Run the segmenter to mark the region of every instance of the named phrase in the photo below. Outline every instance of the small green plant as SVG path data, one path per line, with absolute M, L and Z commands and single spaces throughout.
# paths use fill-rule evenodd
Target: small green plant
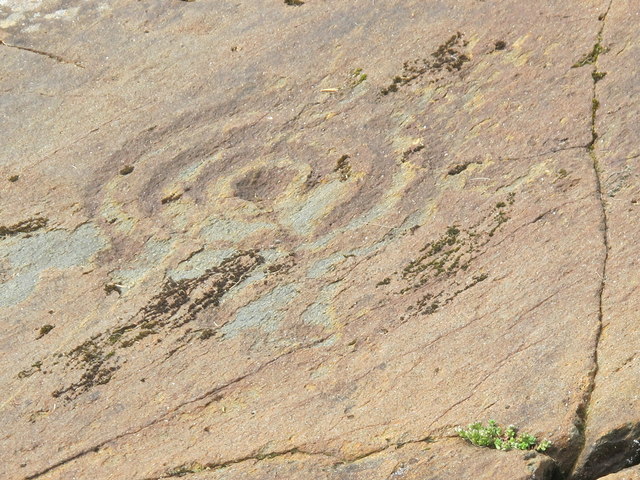
M 515 426 L 511 425 L 505 428 L 500 427 L 494 420 L 489 420 L 488 424 L 486 427 L 480 422 L 470 424 L 467 429 L 457 428 L 456 431 L 460 437 L 478 446 L 498 449 L 504 451 L 515 449 L 522 450 L 534 450 L 542 452 L 551 447 L 551 442 L 545 440 L 538 442 L 537 438 L 531 434 L 523 433 L 518 434 L 518 430 Z
M 350 75 L 351 79 L 351 86 L 354 87 L 365 81 L 367 79 L 367 75 L 366 73 L 362 73 L 362 68 L 358 68 L 353 71 L 352 71 Z

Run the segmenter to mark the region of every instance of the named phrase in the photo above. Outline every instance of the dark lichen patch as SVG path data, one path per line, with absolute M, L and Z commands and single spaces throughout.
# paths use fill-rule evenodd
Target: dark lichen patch
M 13 175 L 8 178 L 8 180 L 9 182 L 14 183 L 18 181 L 19 179 L 19 175 Z
M 455 225 L 448 228 L 444 235 L 438 239 L 428 243 L 419 250 L 423 255 L 408 263 L 403 269 L 401 275 L 404 280 L 408 280 L 414 282 L 413 288 L 417 288 L 425 283 L 431 278 L 450 272 L 459 267 L 461 257 L 462 259 L 461 251 L 463 244 L 459 241 L 461 230 Z M 412 287 L 406 287 L 401 293 L 410 289 Z
M 55 390 L 51 395 L 56 398 L 62 397 L 66 400 L 71 400 L 75 398 L 97 385 L 107 384 L 111 379 L 114 373 L 121 367 L 111 359 L 115 356 L 115 351 L 111 350 L 107 352 L 101 342 L 102 335 L 96 335 L 70 351 L 66 354 L 67 360 L 65 367 L 66 370 L 74 370 L 79 369 L 83 372 L 78 380 L 65 387 Z
M 190 464 L 185 464 L 175 467 L 166 470 L 165 475 L 161 478 L 171 478 L 182 477 L 187 475 L 204 471 L 209 469 L 210 467 L 206 465 L 203 465 L 197 462 Z
M 427 74 L 434 75 L 445 71 L 451 73 L 460 71 L 465 63 L 470 61 L 470 57 L 462 50 L 468 46 L 468 42 L 463 39 L 463 34 L 458 32 L 437 48 L 428 58 L 418 59 L 412 61 L 408 61 L 403 64 L 403 70 L 401 74 L 394 77 L 389 85 L 383 88 L 380 93 L 384 96 L 398 91 L 399 87 L 406 85 Z
M 116 328 L 109 329 L 92 337 L 68 352 L 60 355 L 67 360 L 62 367 L 65 372 L 78 371 L 83 372 L 76 381 L 52 392 L 52 396 L 70 401 L 96 386 L 108 383 L 125 360 L 126 349 L 149 337 L 177 329 L 196 319 L 199 313 L 208 308 L 218 306 L 222 298 L 228 291 L 247 277 L 253 270 L 265 261 L 255 250 L 240 252 L 226 259 L 219 265 L 206 270 L 200 277 L 175 281 L 169 278 L 164 283 L 159 293 L 144 307 L 126 323 Z M 185 344 L 198 337 L 209 337 L 205 330 L 193 330 L 187 327 L 178 341 Z M 39 361 L 30 368 L 19 373 L 19 378 L 25 378 L 40 370 L 44 361 Z M 50 360 L 52 368 L 59 363 L 59 358 Z M 149 345 L 158 344 L 159 340 Z
M 494 51 L 498 51 L 505 50 L 507 46 L 506 42 L 502 40 L 501 40 L 494 42 Z
M 267 273 L 273 275 L 281 275 L 286 274 L 296 265 L 295 258 L 295 253 L 293 252 L 288 255 L 281 261 L 268 266 L 266 269 Z
M 426 245 L 420 250 L 421 252 L 426 251 L 426 256 L 432 256 L 436 254 L 441 252 L 446 246 L 450 246 L 455 245 L 457 239 L 460 232 L 459 228 L 454 225 L 449 227 L 446 232 L 444 236 L 437 241 L 431 242 Z
M 39 330 L 39 335 L 38 333 L 37 339 L 39 339 L 51 332 L 55 327 L 54 325 L 48 324 L 44 324 Z
M 181 477 L 196 473 L 199 473 L 204 471 L 221 470 L 238 463 L 240 460 L 231 460 L 223 463 L 202 463 L 198 462 L 184 463 L 178 466 L 167 469 L 161 478 L 170 478 Z M 254 456 L 243 457 L 240 461 L 246 461 L 250 460 L 259 461 L 272 459 L 288 455 L 297 454 L 301 452 L 298 448 L 292 448 L 288 450 L 271 452 L 256 453 Z M 217 396 L 204 406 L 208 406 L 212 403 L 220 400 L 222 397 Z M 207 426 L 202 429 L 207 433 L 211 433 L 211 428 Z M 152 480 L 159 480 L 158 477 Z
M 143 329 L 134 336 L 120 342 L 119 346 L 122 348 L 127 348 L 142 340 L 148 336 L 152 335 L 157 333 L 157 331 L 152 329 Z
M 130 165 L 125 165 L 119 172 L 119 174 L 124 176 L 128 175 L 134 171 L 134 167 Z
M 439 309 L 440 305 L 439 301 L 431 294 L 428 294 L 423 297 L 417 302 L 416 307 L 423 315 L 429 315 L 435 313 Z M 437 295 L 440 296 L 441 294 Z
M 119 365 L 103 366 L 104 361 L 98 361 L 89 366 L 84 372 L 81 377 L 77 382 L 71 384 L 64 388 L 59 389 L 52 392 L 52 397 L 57 398 L 64 397 L 65 400 L 69 401 L 79 396 L 83 393 L 98 385 L 104 385 L 110 382 L 114 374 L 120 367 Z
M 98 385 L 103 385 L 109 383 L 114 373 L 121 367 L 117 361 L 114 350 L 105 350 L 102 340 L 102 336 L 98 335 L 78 346 L 66 354 L 67 360 L 65 367 L 67 371 L 80 369 L 83 372 L 78 380 L 66 386 L 51 392 L 54 398 L 63 398 L 69 401 Z
M 435 59 L 431 67 L 432 70 L 440 70 L 445 69 L 450 72 L 454 71 L 458 71 L 462 68 L 463 64 L 470 60 L 468 56 L 462 53 L 459 49 L 468 45 L 467 41 L 462 39 L 463 35 L 459 32 L 451 37 L 434 52 L 430 55 Z
M 131 323 L 115 329 L 111 331 L 107 338 L 108 343 L 112 345 L 119 342 L 122 336 L 128 331 L 132 330 L 136 328 L 136 324 Z
M 141 312 L 142 319 L 139 325 L 143 328 L 163 327 L 170 324 L 173 329 L 193 320 L 199 312 L 211 306 L 217 307 L 225 294 L 233 287 L 244 279 L 258 266 L 264 263 L 264 259 L 254 250 L 239 252 L 239 253 L 224 260 L 219 266 L 206 270 L 204 274 L 196 278 L 176 281 L 168 279 L 160 293 L 153 298 L 149 305 L 143 308 Z M 181 315 L 176 315 L 180 311 Z
M 275 264 L 271 265 L 266 269 L 268 273 L 272 274 L 283 273 L 283 271 L 288 268 L 285 264 L 277 263 L 279 264 Z
M 436 294 L 427 294 L 420 299 L 411 310 L 413 310 L 424 315 L 429 315 L 438 311 L 441 307 L 446 305 L 453 301 L 459 294 L 473 287 L 488 278 L 488 274 L 482 272 L 482 274 L 472 276 L 470 280 L 462 287 L 452 291 L 442 290 Z
M 391 93 L 394 93 L 398 91 L 398 85 L 396 85 L 402 81 L 401 77 L 395 77 L 393 82 L 389 85 L 381 90 L 381 95 L 385 96 Z
M 37 372 L 41 371 L 42 363 L 42 361 L 37 361 L 32 364 L 30 368 L 20 371 L 17 375 L 18 379 L 23 379 L 31 376 Z
M 183 193 L 178 193 L 176 192 L 166 196 L 161 199 L 161 204 L 165 204 L 173 202 L 179 200 L 183 195 Z
M 387 277 L 377 283 L 375 287 L 387 285 L 391 283 L 391 278 L 389 277 Z
M 472 276 L 471 281 L 461 288 L 455 291 L 452 297 L 449 298 L 446 303 L 448 303 L 459 294 L 469 289 L 488 278 L 488 274 L 483 273 L 481 274 Z
M 120 295 L 121 295 L 123 291 L 122 289 L 122 285 L 115 283 L 108 283 L 104 285 L 104 290 L 107 295 L 109 295 L 114 292 L 116 292 Z
M 596 83 L 603 79 L 607 74 L 606 72 L 601 72 L 594 70 L 592 73 L 592 78 L 594 81 Z
M 493 236 L 495 232 L 501 225 L 509 220 L 509 218 L 503 209 L 501 209 L 505 207 L 497 207 L 496 206 L 497 210 L 494 215 L 494 221 L 495 221 L 494 225 L 488 233 L 488 236 L 491 237 Z
M 401 161 L 402 163 L 406 162 L 409 158 L 409 157 L 425 148 L 425 146 L 420 144 L 412 147 L 408 149 L 403 152 Z
M 293 6 L 300 6 L 304 4 L 304 2 L 300 0 L 284 0 L 284 2 L 286 5 Z
M 471 268 L 472 262 L 487 249 L 486 245 L 502 225 L 509 220 L 508 214 L 509 208 L 514 203 L 514 196 L 510 193 L 505 200 L 497 202 L 489 215 L 479 223 L 469 228 L 464 228 L 458 225 L 451 225 L 436 239 L 425 244 L 419 251 L 420 255 L 406 264 L 400 272 L 398 279 L 406 285 L 397 293 L 404 294 L 409 292 L 427 289 L 426 293 L 409 309 L 415 313 L 433 314 L 460 294 L 488 278 L 486 273 L 474 273 Z
M 48 219 L 41 217 L 35 217 L 17 223 L 13 225 L 9 226 L 0 226 L 0 238 L 16 235 L 22 233 L 30 233 L 46 227 Z
M 340 181 L 344 182 L 348 180 L 352 173 L 352 169 L 349 160 L 350 156 L 345 154 L 340 157 L 337 162 L 333 172 L 339 173 Z
M 319 184 L 322 177 L 319 173 L 313 171 L 313 170 L 311 171 L 310 171 L 305 180 L 304 185 L 307 190 L 311 189 L 318 185 Z
M 458 175 L 467 169 L 469 165 L 470 164 L 467 163 L 463 164 L 459 164 L 452 167 L 448 170 L 447 175 L 452 176 Z
M 590 141 L 585 147 L 589 150 L 593 150 L 596 141 L 598 137 L 598 134 L 596 128 L 596 122 L 597 112 L 600 106 L 600 101 L 596 98 L 592 98 L 591 119 L 591 131 L 592 137 Z
M 47 416 L 51 413 L 51 411 L 46 409 L 40 409 L 38 410 L 33 412 L 29 415 L 28 419 L 29 423 L 35 423 L 39 420 Z
M 215 336 L 216 331 L 213 329 L 208 328 L 201 331 L 199 337 L 200 340 L 206 340 L 214 336 Z

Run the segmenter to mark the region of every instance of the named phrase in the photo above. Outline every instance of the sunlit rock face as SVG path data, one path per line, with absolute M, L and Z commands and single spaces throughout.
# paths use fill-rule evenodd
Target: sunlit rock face
M 637 233 L 640 229 L 638 113 L 638 6 L 630 2 L 588 2 L 325 0 L 190 1 L 0 0 L 0 305 L 1 479 L 325 479 L 329 480 L 450 479 L 636 479 L 640 430 Z M 456 436 L 456 427 L 491 418 L 553 442 L 546 452 L 499 451 L 472 446 Z

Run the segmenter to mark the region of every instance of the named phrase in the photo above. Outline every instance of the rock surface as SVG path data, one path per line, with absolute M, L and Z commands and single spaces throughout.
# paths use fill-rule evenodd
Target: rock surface
M 333 0 L 228 2 L 194 1 L 0 0 L 0 66 L 3 145 L 0 155 L 0 301 L 4 319 L 0 345 L 1 478 L 14 479 L 276 479 L 560 479 L 624 478 L 640 460 L 640 375 L 636 233 L 640 230 L 638 111 L 639 5 L 630 1 L 452 1 Z M 455 427 L 492 418 L 554 442 L 548 455 L 476 448 L 455 437 Z
M 611 474 L 601 478 L 608 480 L 636 480 L 640 479 L 640 469 L 637 467 L 633 467 L 631 468 L 625 469 L 619 472 Z

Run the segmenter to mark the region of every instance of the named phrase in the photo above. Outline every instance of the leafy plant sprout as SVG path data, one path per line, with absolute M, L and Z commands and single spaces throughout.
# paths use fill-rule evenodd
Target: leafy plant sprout
M 514 449 L 521 450 L 535 450 L 540 452 L 544 452 L 552 446 L 551 442 L 544 440 L 539 442 L 535 436 L 525 433 L 518 433 L 518 429 L 514 425 L 510 425 L 505 428 L 500 427 L 495 420 L 489 420 L 486 427 L 480 422 L 470 424 L 467 429 L 460 427 L 455 430 L 459 436 L 475 445 L 483 447 L 494 448 L 498 450 L 506 451 Z

